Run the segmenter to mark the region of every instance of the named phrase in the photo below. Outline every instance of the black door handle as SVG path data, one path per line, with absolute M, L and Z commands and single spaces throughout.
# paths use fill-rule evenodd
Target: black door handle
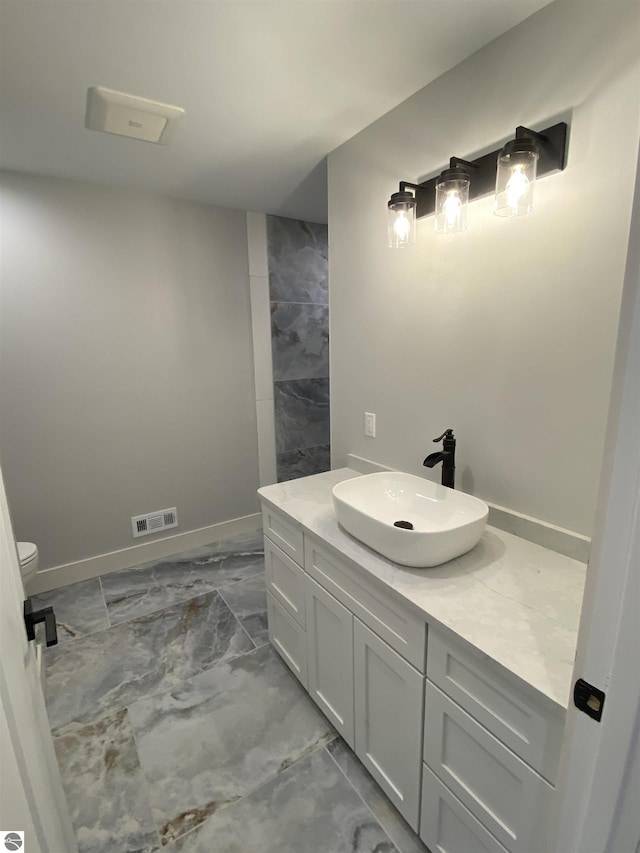
M 35 640 L 35 628 L 36 624 L 45 622 L 45 631 L 46 647 L 55 646 L 58 642 L 55 613 L 52 607 L 47 607 L 37 611 L 33 611 L 33 604 L 31 599 L 27 598 L 24 602 L 24 621 L 28 640 Z

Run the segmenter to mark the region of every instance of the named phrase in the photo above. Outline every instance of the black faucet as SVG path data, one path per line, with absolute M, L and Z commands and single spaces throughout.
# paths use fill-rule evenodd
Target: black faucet
M 442 462 L 442 477 L 441 481 L 443 486 L 454 488 L 455 466 L 455 456 L 456 440 L 452 429 L 448 429 L 439 437 L 433 440 L 436 443 L 443 440 L 443 450 L 428 455 L 422 464 L 428 468 L 432 468 L 440 462 Z

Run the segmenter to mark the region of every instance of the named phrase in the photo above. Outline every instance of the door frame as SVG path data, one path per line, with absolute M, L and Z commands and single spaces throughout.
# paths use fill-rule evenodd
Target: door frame
M 640 149 L 638 163 L 605 448 L 594 530 L 578 638 L 574 680 L 581 677 L 606 693 L 601 723 L 569 706 L 560 772 L 554 849 L 568 853 L 618 853 L 622 850 L 632 853 L 640 844 L 640 822 L 635 797 L 640 790 L 640 645 L 638 641 L 638 613 L 640 609 Z
M 0 583 L 2 599 L 2 621 L 0 625 L 2 652 L 0 656 L 0 713 L 2 717 L 0 740 L 2 747 L 2 795 L 0 819 L 3 830 L 25 831 L 25 848 L 36 853 L 77 853 L 77 845 L 67 806 L 49 725 L 33 642 L 27 640 L 23 616 L 24 593 L 2 473 L 0 468 Z

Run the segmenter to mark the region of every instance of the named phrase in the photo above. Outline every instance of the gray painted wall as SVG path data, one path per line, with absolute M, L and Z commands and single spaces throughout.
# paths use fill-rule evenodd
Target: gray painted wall
M 348 451 L 437 480 L 441 472 L 422 468 L 423 457 L 435 447 L 430 440 L 451 426 L 458 436 L 458 483 L 461 488 L 500 505 L 588 535 L 591 530 L 603 444 L 629 226 L 638 133 L 639 80 L 637 3 L 593 3 L 554 2 L 407 100 L 329 156 L 329 192 L 331 311 L 332 463 L 341 466 Z M 444 236 L 433 234 L 433 217 L 419 220 L 417 248 L 397 251 L 387 249 L 386 202 L 401 180 L 414 181 L 438 173 L 453 155 L 468 158 L 490 150 L 512 136 L 518 123 L 540 128 L 564 116 L 571 124 L 567 170 L 538 181 L 534 214 L 510 222 L 493 216 L 491 197 L 470 204 L 468 232 Z M 378 438 L 364 438 L 363 412 L 376 412 Z
M 0 179 L 0 210 L 2 218 L 2 277 L 0 449 L 16 537 L 37 542 L 44 568 L 148 541 L 131 537 L 130 516 L 177 505 L 181 527 L 168 533 L 191 530 L 257 511 L 258 467 L 245 214 L 138 192 L 5 172 Z
M 329 355 L 328 263 L 327 226 L 282 217 L 266 216 L 270 300 L 276 456 L 278 482 L 329 470 L 330 466 Z

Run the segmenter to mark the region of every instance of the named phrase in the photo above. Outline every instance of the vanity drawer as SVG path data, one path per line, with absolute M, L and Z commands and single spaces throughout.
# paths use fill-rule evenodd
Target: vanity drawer
M 506 848 L 496 840 L 493 836 L 432 772 L 427 766 L 423 765 L 420 837 L 433 853 L 507 853 Z
M 425 673 L 425 657 L 426 625 L 424 619 L 367 578 L 365 571 L 351 568 L 310 536 L 305 537 L 305 570 L 311 576 L 387 643 L 421 672 Z
M 548 814 L 553 788 L 540 776 L 436 687 L 427 681 L 425 703 L 425 762 L 492 835 L 512 853 L 531 853 L 545 850 L 544 832 L 548 822 Z
M 264 541 L 265 563 L 265 571 L 267 588 L 277 601 L 289 612 L 302 628 L 306 629 L 305 608 L 305 574 L 301 567 L 265 536 Z
M 305 688 L 308 688 L 307 663 L 306 633 L 300 626 L 269 592 L 267 592 L 268 629 L 270 642 Z
M 427 674 L 430 681 L 436 684 L 492 733 L 552 783 L 556 782 L 564 727 L 565 711 L 550 703 L 546 704 L 528 691 L 485 655 L 442 633 L 436 628 L 431 628 L 429 639 Z
M 302 529 L 288 516 L 263 504 L 263 532 L 267 536 L 291 558 L 302 567 L 304 563 L 304 541 Z

